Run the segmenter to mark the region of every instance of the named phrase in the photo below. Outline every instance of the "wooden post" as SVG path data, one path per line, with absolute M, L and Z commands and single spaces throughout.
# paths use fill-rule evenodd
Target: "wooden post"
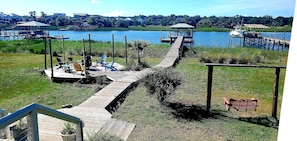
M 272 117 L 277 118 L 277 108 L 278 96 L 279 82 L 280 72 L 280 68 L 276 68 L 275 73 L 274 87 L 273 98 L 272 104 L 273 102 L 272 109 Z
M 64 63 L 66 59 L 65 58 L 65 51 L 64 40 L 64 36 L 62 34 L 62 44 L 63 58 Z
M 213 66 L 208 66 L 208 79 L 207 83 L 208 81 L 207 86 L 207 112 L 209 112 L 211 107 L 211 98 L 212 88 L 212 84 L 213 70 Z
M 89 49 L 89 55 L 91 55 L 91 37 L 89 32 L 88 37 Z
M 35 110 L 31 112 L 30 112 L 27 117 L 28 131 L 28 141 L 38 141 L 39 139 L 38 126 L 37 111 Z
M 82 39 L 83 51 L 83 57 L 84 69 L 86 70 L 86 64 L 85 51 L 85 46 L 84 39 Z M 85 79 L 87 76 L 86 77 L 86 72 L 85 70 L 84 73 Z
M 125 59 L 126 63 L 126 68 L 128 64 L 128 51 L 127 40 L 127 36 L 124 36 L 125 40 L 125 53 L 126 61 Z
M 53 64 L 52 55 L 52 51 L 51 40 L 49 37 L 49 42 L 50 54 L 50 58 L 51 72 L 51 77 L 52 81 L 54 77 L 53 74 L 54 76 L 53 71 Z
M 46 41 L 47 43 L 46 39 L 47 40 L 45 36 L 44 38 L 44 69 L 47 69 L 47 65 L 46 56 L 47 52 L 46 49 Z
M 112 51 L 113 63 L 115 61 L 114 58 L 114 34 L 112 34 Z

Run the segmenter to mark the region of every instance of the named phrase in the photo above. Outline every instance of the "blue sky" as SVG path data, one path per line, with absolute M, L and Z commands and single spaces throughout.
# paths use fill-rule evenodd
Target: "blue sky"
M 65 13 L 69 16 L 73 16 L 73 13 L 84 13 L 108 16 L 123 16 L 146 15 L 163 15 L 167 16 L 171 14 L 180 15 L 187 15 L 192 16 L 196 15 L 205 16 L 233 16 L 237 15 L 252 16 L 260 16 L 269 15 L 274 17 L 281 16 L 287 17 L 294 16 L 295 0 L 238 0 L 237 1 L 233 0 L 0 0 L 1 3 L 0 8 L 0 12 L 3 12 L 7 14 L 13 13 L 20 15 L 29 15 L 29 11 L 36 11 L 37 15 L 42 11 L 51 16 L 54 13 Z

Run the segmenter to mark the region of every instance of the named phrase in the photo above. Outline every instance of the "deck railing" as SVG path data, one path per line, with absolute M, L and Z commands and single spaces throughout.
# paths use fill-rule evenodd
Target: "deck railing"
M 83 141 L 83 124 L 82 120 L 78 118 L 50 108 L 37 104 L 32 104 L 18 110 L 1 118 L 0 119 L 0 129 L 5 128 L 9 125 L 27 116 L 28 132 L 28 141 L 37 141 L 39 140 L 38 123 L 37 114 L 40 113 L 46 115 L 63 120 L 76 124 L 76 140 L 81 141 Z

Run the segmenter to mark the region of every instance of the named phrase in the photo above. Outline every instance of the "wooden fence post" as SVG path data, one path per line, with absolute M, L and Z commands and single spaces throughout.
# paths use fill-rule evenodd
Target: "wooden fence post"
M 212 84 L 213 70 L 213 66 L 208 66 L 208 78 L 207 83 L 208 81 L 207 86 L 207 112 L 211 111 L 210 110 L 211 104 L 211 98 L 212 88 Z
M 275 73 L 274 87 L 273 98 L 272 105 L 273 103 L 272 108 L 272 117 L 277 118 L 277 108 L 278 96 L 279 82 L 280 72 L 280 68 L 276 68 Z

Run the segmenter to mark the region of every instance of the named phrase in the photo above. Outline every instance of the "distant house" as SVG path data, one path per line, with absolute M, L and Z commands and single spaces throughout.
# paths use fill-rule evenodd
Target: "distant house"
M 79 18 L 77 19 L 82 18 L 86 18 L 90 16 L 86 13 L 74 13 L 74 18 Z
M 127 18 L 124 19 L 124 21 L 132 21 L 132 19 L 127 17 Z
M 53 16 L 60 17 L 66 17 L 66 13 L 54 13 Z
M 142 24 L 145 22 L 146 18 L 144 17 L 139 17 L 137 21 L 141 23 Z
M 0 23 L 9 23 L 13 21 L 14 22 L 20 21 L 22 18 L 22 17 L 18 15 L 13 13 L 7 14 L 6 14 L 2 12 L 0 14 Z

